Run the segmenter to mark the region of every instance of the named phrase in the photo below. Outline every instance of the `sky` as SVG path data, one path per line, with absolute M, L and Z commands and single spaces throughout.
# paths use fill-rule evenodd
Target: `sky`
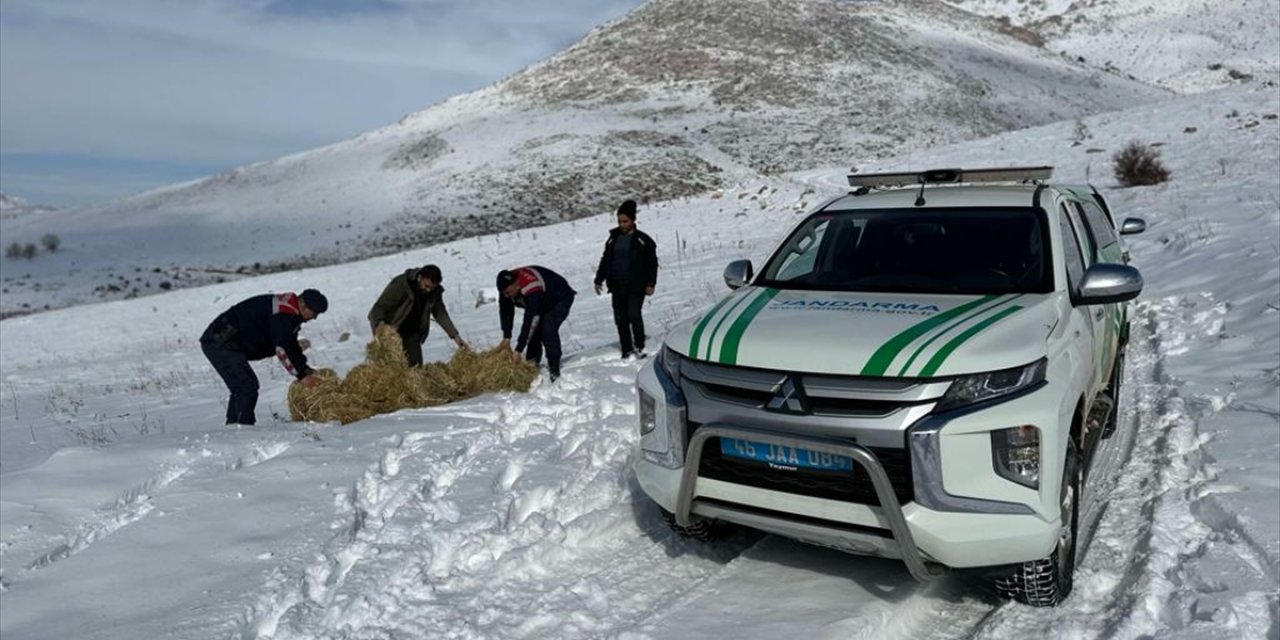
M 121 196 L 336 142 L 378 127 L 452 96 L 482 87 L 567 47 L 594 27 L 641 4 L 641 0 L 190 0 L 179 2 L 160 0 L 5 0 L 0 5 L 0 191 L 37 203 L 68 207 L 104 202 Z

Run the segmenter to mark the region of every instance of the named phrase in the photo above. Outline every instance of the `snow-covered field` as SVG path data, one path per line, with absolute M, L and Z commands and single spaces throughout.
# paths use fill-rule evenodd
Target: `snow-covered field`
M 1129 244 L 1148 285 L 1138 304 L 1122 403 L 1122 427 L 1096 461 L 1087 517 L 1091 530 L 1074 593 L 1062 607 L 1045 610 L 1004 603 L 961 574 L 922 587 L 897 563 L 851 556 L 748 532 L 709 546 L 672 537 L 628 470 L 637 436 L 632 385 L 636 364 L 618 361 L 608 299 L 590 294 L 590 278 L 610 221 L 607 216 L 454 242 L 400 255 L 0 320 L 0 635 L 7 639 L 118 638 L 810 638 L 1274 638 L 1280 635 L 1280 294 L 1280 98 L 1273 87 L 1224 90 L 911 154 L 874 168 L 1053 163 L 1061 180 L 1093 180 L 1121 215 L 1146 217 L 1150 229 Z M 534 262 L 564 273 L 581 293 L 564 331 L 568 354 L 560 383 L 340 426 L 283 422 L 286 377 L 276 364 L 257 365 L 264 383 L 257 428 L 230 431 L 221 425 L 225 392 L 194 341 L 212 316 L 243 296 L 316 286 L 330 296 L 331 311 L 304 328 L 315 364 L 345 371 L 360 361 L 368 329 L 363 316 L 388 277 L 426 261 L 441 265 L 450 310 L 465 339 L 484 346 L 499 338 L 492 286 L 495 269 Z M 725 294 L 719 271 L 732 258 L 761 259 L 801 212 L 844 187 L 843 167 L 735 184 L 720 196 L 669 201 L 642 208 L 638 224 L 658 241 L 663 270 L 645 316 L 654 336 Z M 1173 180 L 1158 187 L 1118 189 L 1110 176 L 1109 154 L 1133 138 L 1159 143 Z M 428 341 L 427 358 L 446 358 L 452 345 L 440 335 Z

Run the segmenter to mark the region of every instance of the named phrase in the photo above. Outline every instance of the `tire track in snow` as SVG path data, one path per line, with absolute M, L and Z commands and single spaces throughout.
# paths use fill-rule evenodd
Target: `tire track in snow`
M 466 407 L 469 438 L 455 446 L 452 433 L 410 434 L 384 451 L 376 467 L 366 471 L 340 507 L 339 534 L 322 557 L 293 575 L 279 571 L 241 621 L 240 638 L 352 638 L 396 636 L 454 638 L 598 637 L 632 625 L 660 602 L 676 598 L 722 567 L 752 541 L 743 538 L 708 550 L 673 539 L 663 526 L 659 544 L 636 528 L 630 462 L 635 439 L 630 381 L 635 366 L 589 358 L 578 361 L 574 369 L 590 368 L 591 377 L 570 371 L 557 386 L 537 385 L 529 395 L 505 396 Z M 619 367 L 627 373 L 620 382 L 593 369 Z M 654 511 L 647 520 L 650 530 L 661 525 Z M 702 553 L 697 562 L 676 555 Z
M 1195 575 L 1191 564 L 1205 553 L 1211 540 L 1224 539 L 1242 555 L 1252 554 L 1245 543 L 1231 541 L 1198 515 L 1213 478 L 1202 449 L 1210 438 L 1199 433 L 1192 407 L 1178 394 L 1177 385 L 1164 371 L 1163 361 L 1169 353 L 1162 341 L 1163 336 L 1180 335 L 1188 329 L 1180 324 L 1177 300 L 1139 303 L 1134 310 L 1135 339 L 1130 343 L 1128 382 L 1122 407 L 1136 407 L 1136 415 L 1124 418 L 1137 428 L 1117 430 L 1117 435 L 1130 434 L 1117 446 L 1108 441 L 1090 471 L 1099 481 L 1093 488 L 1097 520 L 1090 543 L 1081 559 L 1072 596 L 1057 609 L 1036 610 L 1011 604 L 998 609 L 976 638 L 1065 636 L 1134 639 L 1172 635 L 1206 622 L 1192 618 L 1198 599 L 1215 588 Z M 1275 629 L 1274 602 L 1260 595 L 1237 604 L 1249 610 L 1243 617 L 1266 620 L 1267 627 Z M 1234 628 L 1229 624 L 1200 627 L 1216 637 L 1250 637 L 1250 629 Z

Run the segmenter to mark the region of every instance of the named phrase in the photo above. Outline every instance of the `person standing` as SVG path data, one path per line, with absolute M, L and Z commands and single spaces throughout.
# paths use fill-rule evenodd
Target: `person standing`
M 499 311 L 503 339 L 499 346 L 509 348 L 513 325 L 515 307 L 524 308 L 524 314 L 515 349 L 516 353 L 524 352 L 526 359 L 536 364 L 540 364 L 543 348 L 546 352 L 550 379 L 554 383 L 559 377 L 562 352 L 559 328 L 568 315 L 576 294 L 563 277 L 546 267 L 532 265 L 498 272 L 495 283 L 500 294 Z
M 234 305 L 214 319 L 200 338 L 202 350 L 230 391 L 225 424 L 250 426 L 256 423 L 255 410 L 260 382 L 248 362 L 276 355 L 287 371 L 309 388 L 316 382 L 297 337 L 300 326 L 327 310 L 328 302 L 325 296 L 315 289 L 308 289 L 299 294 L 289 292 L 254 296 Z
M 643 357 L 646 339 L 642 314 L 645 297 L 654 294 L 658 268 L 656 245 L 652 238 L 636 228 L 636 202 L 629 199 L 622 202 L 616 213 L 617 226 L 610 231 L 595 277 L 594 290 L 598 296 L 606 284 L 612 298 L 613 314 L 619 337 L 622 358 Z
M 443 299 L 442 274 L 436 265 L 429 264 L 420 268 L 407 270 L 391 280 L 370 310 L 367 317 L 375 337 L 380 330 L 393 329 L 400 335 L 409 366 L 423 365 L 422 345 L 430 332 L 430 319 L 434 319 L 459 348 L 466 348 L 467 344 L 460 336 L 449 315 Z

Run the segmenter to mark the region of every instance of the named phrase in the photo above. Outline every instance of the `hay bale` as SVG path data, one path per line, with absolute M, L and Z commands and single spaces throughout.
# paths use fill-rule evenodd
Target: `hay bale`
M 292 420 L 296 421 L 310 419 L 314 407 L 325 397 L 341 392 L 340 380 L 334 370 L 330 369 L 317 370 L 312 374 L 316 379 L 316 383 L 310 387 L 305 386 L 296 380 L 289 386 L 287 393 L 287 402 Z
M 447 366 L 463 391 L 464 397 L 471 397 L 485 393 L 504 391 L 527 392 L 538 375 L 538 367 L 505 348 L 495 347 L 486 351 L 480 352 L 469 349 L 458 349 Z
M 366 347 L 366 362 L 356 366 L 341 380 L 332 369 L 316 370 L 317 383 L 309 388 L 295 381 L 288 390 L 288 403 L 292 420 L 335 421 L 346 424 L 396 410 L 440 405 L 486 393 L 502 391 L 527 392 L 538 373 L 537 367 L 507 349 L 497 347 L 480 353 L 466 348 L 457 350 L 448 363 L 432 362 L 420 367 L 408 367 L 400 337 L 393 331 L 380 332 Z
M 433 406 L 450 402 L 467 397 L 464 389 L 455 377 L 450 367 L 443 363 L 433 362 L 414 369 L 411 373 L 418 387 L 422 392 L 425 406 Z
M 402 365 L 398 367 L 367 363 L 354 366 L 342 383 L 342 392 L 360 398 L 362 404 L 375 413 L 387 412 L 413 403 L 414 394 L 407 367 Z
M 407 367 L 407 356 L 404 350 L 402 341 L 399 335 L 394 329 L 384 328 L 375 335 L 373 339 L 366 347 L 366 363 L 377 365 Z

